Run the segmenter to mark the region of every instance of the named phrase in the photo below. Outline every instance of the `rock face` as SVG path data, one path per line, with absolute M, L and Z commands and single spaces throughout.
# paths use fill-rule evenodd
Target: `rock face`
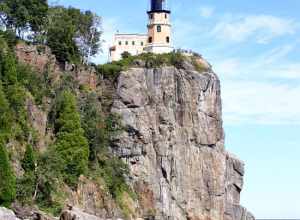
M 103 184 L 99 184 L 99 181 L 92 181 L 83 176 L 82 175 L 79 179 L 77 190 L 69 192 L 70 195 L 68 200 L 68 204 L 78 209 L 73 208 L 72 211 L 76 210 L 79 211 L 79 209 L 87 213 L 106 219 L 107 217 L 111 218 L 114 216 L 120 216 L 121 212 L 118 208 L 109 194 L 103 188 Z
M 99 218 L 93 215 L 92 215 L 85 213 L 78 209 L 74 209 L 68 210 L 63 211 L 60 217 L 60 220 L 103 220 Z
M 200 73 L 190 64 L 186 63 L 182 68 L 168 67 L 154 68 L 133 68 L 121 73 L 117 86 L 117 97 L 114 101 L 112 111 L 121 115 L 123 123 L 126 129 L 115 141 L 113 150 L 116 154 L 124 159 L 129 166 L 131 174 L 130 181 L 139 195 L 141 215 L 144 219 L 199 220 L 251 220 L 255 218 L 238 204 L 243 184 L 244 164 L 239 160 L 224 150 L 224 134 L 222 126 L 222 115 L 220 91 L 220 83 L 218 77 L 210 70 Z
M 93 67 L 87 66 L 78 66 L 71 64 L 66 63 L 63 65 L 58 63 L 55 57 L 51 52 L 51 50 L 49 47 L 45 46 L 28 45 L 23 43 L 16 44 L 15 50 L 16 56 L 20 62 L 28 64 L 35 70 L 39 73 L 43 74 L 47 73 L 52 75 L 50 77 L 52 81 L 56 81 L 60 77 L 61 73 L 66 72 L 72 73 L 75 77 L 79 84 L 83 86 L 87 86 L 90 89 L 95 90 L 97 85 L 96 71 Z
M 0 207 L 0 219 L 3 220 L 21 220 L 19 219 L 15 216 L 14 212 L 10 210 L 3 207 Z

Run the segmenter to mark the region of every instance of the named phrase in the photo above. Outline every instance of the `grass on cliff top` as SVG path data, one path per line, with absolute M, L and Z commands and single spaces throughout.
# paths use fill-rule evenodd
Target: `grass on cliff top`
M 132 56 L 126 52 L 122 54 L 122 59 L 118 61 L 113 61 L 113 62 L 100 65 L 97 66 L 97 72 L 105 78 L 110 79 L 115 79 L 119 76 L 120 72 L 134 66 L 143 66 L 147 68 L 157 68 L 163 66 L 174 66 L 180 69 L 185 61 L 190 61 L 198 72 L 204 72 L 208 68 L 196 61 L 198 55 L 194 55 L 190 57 L 185 55 L 179 51 L 174 52 L 166 53 L 163 54 L 145 53 L 136 56 Z

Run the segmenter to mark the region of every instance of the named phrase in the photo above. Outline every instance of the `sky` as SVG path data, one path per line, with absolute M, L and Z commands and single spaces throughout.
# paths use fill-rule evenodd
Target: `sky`
M 222 87 L 223 113 L 224 125 L 226 136 L 226 149 L 235 154 L 245 162 L 246 167 L 245 183 L 241 198 L 242 205 L 246 207 L 258 218 L 300 218 L 300 113 L 300 0 L 254 0 L 250 1 L 232 0 L 169 0 L 169 6 L 172 12 L 173 36 L 173 43 L 176 48 L 191 49 L 203 55 L 213 66 L 214 70 L 220 78 Z M 148 0 L 58 0 L 55 4 L 69 5 L 86 10 L 90 10 L 102 16 L 104 36 L 103 53 L 95 58 L 96 63 L 106 62 L 108 58 L 107 50 L 113 35 L 117 30 L 124 33 L 146 33 L 146 29 Z

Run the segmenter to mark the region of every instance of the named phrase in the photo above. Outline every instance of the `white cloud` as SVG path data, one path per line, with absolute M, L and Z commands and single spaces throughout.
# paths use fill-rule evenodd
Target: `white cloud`
M 200 8 L 200 13 L 201 17 L 205 18 L 209 18 L 213 15 L 214 11 L 214 7 L 210 6 L 204 6 Z
M 273 38 L 288 35 L 294 34 L 298 28 L 298 24 L 294 20 L 277 17 L 270 15 L 253 15 L 239 16 L 235 16 L 228 14 L 219 22 L 215 26 L 212 32 L 213 36 L 214 36 L 218 39 L 229 41 L 238 42 L 243 42 L 251 38 L 255 40 L 258 43 L 266 43 L 270 42 Z
M 300 85 L 293 87 L 287 84 L 278 84 L 262 82 L 248 81 L 225 81 L 221 84 L 223 88 L 222 92 L 224 121 L 227 123 L 246 123 L 277 124 L 300 124 L 300 104 L 299 99 L 300 89 Z
M 235 58 L 229 58 L 215 62 L 214 69 L 219 75 L 222 81 L 222 92 L 224 119 L 225 123 L 232 124 L 248 123 L 255 124 L 300 124 L 300 104 L 299 100 L 300 88 L 300 63 L 290 61 L 287 56 L 294 50 L 296 46 L 292 44 L 286 44 L 269 50 L 251 59 Z
M 244 78 L 255 80 L 273 80 L 284 79 L 288 80 L 295 79 L 300 79 L 300 63 L 296 61 L 291 61 L 287 58 L 294 50 L 298 46 L 291 44 L 286 44 L 268 50 L 251 58 L 243 57 L 220 58 L 214 61 L 214 70 L 220 75 L 222 79 L 228 80 L 229 79 L 234 80 Z
M 233 77 L 240 73 L 241 63 L 237 58 L 226 58 L 220 61 L 215 63 L 214 68 L 214 70 L 218 73 L 220 73 L 224 75 L 223 77 Z

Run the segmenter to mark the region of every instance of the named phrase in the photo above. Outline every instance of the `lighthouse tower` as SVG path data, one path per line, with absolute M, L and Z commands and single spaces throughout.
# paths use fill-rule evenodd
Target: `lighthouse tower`
M 172 51 L 173 49 L 171 42 L 172 41 L 171 30 L 170 16 L 171 12 L 170 10 L 167 10 L 166 4 L 166 0 L 150 0 L 150 10 L 146 13 L 148 13 L 149 20 L 148 25 L 148 34 L 147 45 L 144 49 L 145 51 L 155 53 L 167 53 Z

